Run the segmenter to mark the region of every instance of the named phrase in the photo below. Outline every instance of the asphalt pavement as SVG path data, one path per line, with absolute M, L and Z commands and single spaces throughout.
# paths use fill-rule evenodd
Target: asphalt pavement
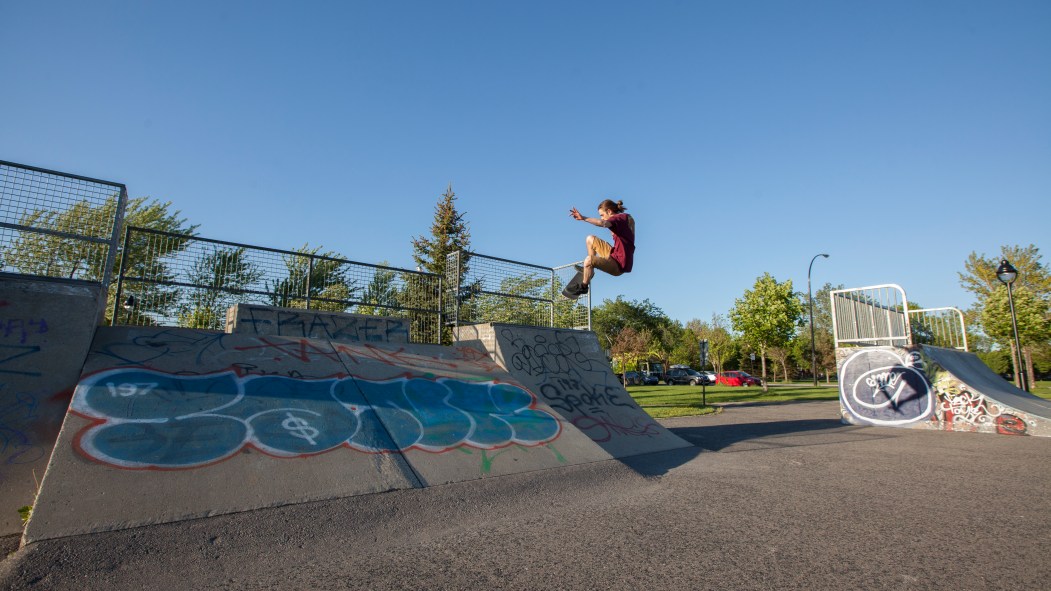
M 853 589 L 1051 589 L 1051 439 L 852 426 L 839 422 L 837 401 L 784 404 L 728 406 L 715 415 L 661 421 L 694 448 L 471 482 L 283 507 L 149 527 L 40 542 L 23 548 L 0 563 L 0 589 L 246 589 Z

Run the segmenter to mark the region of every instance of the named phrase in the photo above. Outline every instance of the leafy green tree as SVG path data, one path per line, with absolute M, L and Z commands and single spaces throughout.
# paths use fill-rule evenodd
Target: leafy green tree
M 614 371 L 619 372 L 637 370 L 640 359 L 646 355 L 651 336 L 647 331 L 639 331 L 631 327 L 626 327 L 617 333 L 617 337 L 612 341 L 611 352 L 614 363 Z
M 830 293 L 833 291 L 843 289 L 842 285 L 834 286 L 830 283 L 826 283 L 813 294 L 815 355 L 818 372 L 824 373 L 827 383 L 831 375 L 836 373 L 836 364 Z M 803 307 L 802 325 L 789 346 L 793 359 L 800 367 L 811 368 L 811 336 L 809 316 L 809 302 L 805 294 L 800 294 L 800 303 Z
M 108 239 L 119 202 L 119 196 L 114 194 L 97 206 L 83 200 L 62 211 L 38 210 L 27 212 L 20 220 L 21 225 L 50 230 L 62 234 L 41 234 L 21 232 L 18 239 L 4 251 L 5 263 L 20 273 L 102 281 L 105 275 L 105 249 L 97 244 L 73 239 L 68 234 Z M 165 258 L 185 248 L 198 226 L 188 224 L 178 210 L 171 211 L 172 202 L 148 201 L 148 197 L 129 199 L 118 235 L 123 237 L 126 226 L 131 226 L 176 234 L 178 237 L 160 236 L 144 232 L 132 232 L 125 253 L 123 241 L 118 245 L 114 273 L 123 268 L 125 277 L 131 278 L 123 284 L 121 298 L 134 297 L 137 303 L 128 321 L 139 324 L 151 324 L 154 316 L 168 316 L 176 301 L 176 289 L 155 282 L 171 281 L 174 277 Z M 116 281 L 111 281 L 105 317 L 109 320 L 116 296 Z
M 1051 294 L 1051 275 L 1046 267 L 1041 261 L 1041 256 L 1037 247 L 1031 244 L 1025 247 L 1013 246 L 1003 246 L 999 256 L 991 257 L 971 252 L 964 264 L 965 272 L 958 273 L 961 286 L 974 294 L 977 300 L 982 301 L 1003 286 L 995 274 L 1001 259 L 1007 259 L 1018 271 L 1018 277 L 1013 285 L 1013 289 L 1026 288 L 1041 299 L 1047 299 Z
M 362 298 L 362 303 L 357 306 L 357 313 L 378 316 L 397 316 L 397 309 L 401 304 L 401 291 L 398 286 L 397 281 L 398 273 L 393 269 L 389 268 L 389 262 L 381 261 L 380 266 L 376 268 L 370 281 L 366 286 Z
M 614 300 L 606 300 L 592 311 L 592 327 L 602 343 L 613 343 L 617 341 L 619 333 L 629 326 L 639 333 L 647 333 L 650 338 L 647 344 L 647 355 L 652 359 L 659 360 L 666 367 L 676 339 L 675 324 L 663 311 L 648 299 L 640 301 L 628 301 L 619 296 Z
M 1020 353 L 1025 357 L 1029 383 L 1035 382 L 1035 373 L 1032 362 L 1032 345 L 1046 345 L 1051 338 L 1051 307 L 1047 301 L 1038 297 L 1025 287 L 1013 289 L 1013 296 L 1019 343 L 1022 348 L 1021 353 L 1015 349 L 1014 332 L 1007 287 L 1003 287 L 986 297 L 980 320 L 986 333 L 998 343 L 1011 350 L 1013 359 L 1017 360 Z M 1019 383 L 1018 371 L 1014 380 Z M 1019 365 L 1014 363 L 1015 369 Z
M 996 374 L 1003 375 L 1012 371 L 1012 361 L 1010 353 L 1006 350 L 1001 349 L 994 351 L 980 351 L 975 354 Z
M 782 373 L 785 382 L 790 382 L 789 369 L 789 365 L 791 357 L 790 342 L 783 347 L 775 346 L 767 348 L 767 354 L 769 358 L 773 363 L 772 372 L 775 380 L 778 372 Z
M 632 300 L 625 300 L 621 295 L 614 300 L 604 300 L 601 305 L 592 309 L 592 327 L 602 340 L 612 339 L 624 328 L 629 326 L 640 332 L 647 331 L 652 334 L 658 332 L 660 328 L 672 322 L 661 309 L 648 299 L 640 301 Z
M 299 308 L 335 312 L 345 311 L 360 290 L 348 276 L 349 264 L 343 261 L 339 254 L 331 251 L 319 254 L 321 247 L 311 248 L 307 244 L 294 250 L 295 254 L 284 256 L 284 262 L 288 273 L 285 278 L 268 284 L 268 289 L 272 294 L 270 300 L 272 305 L 290 308 Z
M 803 315 L 803 307 L 793 290 L 791 280 L 780 283 L 767 272 L 756 280 L 753 290 L 747 290 L 742 298 L 736 300 L 730 315 L 734 329 L 742 334 L 745 343 L 755 348 L 760 355 L 762 366 L 763 390 L 767 390 L 767 379 L 766 360 L 768 350 L 772 347 L 785 347 L 794 335 Z
M 75 203 L 64 211 L 34 210 L 25 213 L 19 221 L 19 225 L 59 233 L 53 234 L 21 232 L 13 245 L 5 251 L 6 264 L 25 274 L 43 276 L 100 281 L 104 275 L 106 251 L 105 246 L 96 242 L 75 239 L 71 236 L 83 236 L 100 239 L 109 239 L 119 198 L 115 195 L 96 207 L 86 200 Z
M 731 333 L 725 316 L 713 313 L 711 320 L 707 322 L 695 319 L 687 323 L 687 327 L 692 331 L 698 340 L 704 339 L 708 341 L 708 354 L 707 359 L 716 373 L 726 370 L 726 363 L 737 356 L 737 344 Z
M 651 359 L 655 359 L 659 361 L 666 370 L 672 362 L 672 354 L 681 333 L 681 326 L 669 319 L 669 322 L 658 326 L 657 330 L 652 335 L 649 345 L 648 353 Z
M 669 357 L 669 361 L 673 364 L 686 365 L 700 369 L 704 369 L 699 367 L 700 361 L 699 343 L 695 333 L 687 327 L 680 326 L 676 323 L 671 332 L 674 338 Z
M 471 310 L 471 317 L 481 321 L 531 325 L 545 325 L 550 322 L 551 310 L 550 297 L 551 283 L 550 276 L 527 275 L 503 278 L 498 289 L 499 295 L 493 293 L 477 295 L 466 302 Z
M 202 252 L 194 261 L 188 274 L 188 282 L 199 287 L 191 288 L 184 288 L 186 295 L 178 307 L 178 321 L 180 326 L 214 330 L 224 329 L 226 311 L 231 305 L 245 300 L 243 292 L 262 279 L 264 273 L 252 265 L 244 248 L 222 247 L 213 247 L 210 251 Z
M 1009 324 L 1010 316 L 1008 309 L 1006 317 L 985 311 L 987 306 L 992 305 L 1003 312 L 1002 300 L 1006 300 L 1006 288 L 995 275 L 1001 259 L 1007 259 L 1018 271 L 1018 276 L 1012 287 L 1015 294 L 1025 291 L 1044 303 L 1051 302 L 1051 273 L 1042 262 L 1038 247 L 1031 244 L 1025 247 L 1015 246 L 1002 246 L 998 256 L 990 257 L 972 252 L 964 264 L 965 270 L 959 274 L 961 286 L 975 294 L 976 303 L 964 313 L 968 324 L 968 339 L 974 348 L 980 351 L 1002 346 L 1014 350 L 1013 337 L 1007 341 L 992 335 L 1001 334 L 1005 319 Z M 1020 333 L 1024 358 L 1031 359 L 1051 355 L 1051 346 L 1046 340 L 1023 339 Z M 985 321 L 992 321 L 995 326 L 991 329 L 985 326 Z M 1031 363 L 1027 363 L 1032 378 L 1035 371 Z

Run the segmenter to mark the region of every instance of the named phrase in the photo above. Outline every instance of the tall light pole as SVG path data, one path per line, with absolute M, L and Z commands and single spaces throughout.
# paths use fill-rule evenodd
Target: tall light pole
M 1015 309 L 1013 303 L 1012 285 L 1018 275 L 1017 271 L 1006 259 L 1002 259 L 1000 264 L 996 271 L 998 279 L 1006 285 L 1008 289 L 1009 301 L 1017 361 L 1015 365 L 1015 369 L 1019 376 L 1019 383 L 1024 391 L 1029 391 L 1022 350 L 1020 344 L 1018 333 Z
M 816 358 L 815 335 L 814 321 L 813 302 L 811 286 L 811 272 L 814 261 L 819 257 L 829 258 L 829 254 L 821 253 L 813 257 L 808 268 L 808 294 L 810 314 L 811 344 L 813 386 L 818 387 L 818 382 L 816 372 Z

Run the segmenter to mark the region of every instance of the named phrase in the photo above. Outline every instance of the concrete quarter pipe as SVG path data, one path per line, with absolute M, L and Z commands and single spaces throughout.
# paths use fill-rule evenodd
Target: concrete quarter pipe
M 457 333 L 461 343 L 473 343 L 487 351 L 518 381 L 535 393 L 566 421 L 584 433 L 615 458 L 686 447 L 691 445 L 667 430 L 640 408 L 613 373 L 594 332 L 489 323 L 460 327 Z
M 487 353 L 475 347 L 355 342 L 249 334 L 229 334 L 161 327 L 103 327 L 97 331 L 24 536 L 24 542 L 308 501 L 433 485 L 597 461 L 690 445 L 663 429 L 607 382 L 616 378 L 588 350 L 552 348 L 545 354 L 559 367 L 590 367 L 590 372 L 573 373 L 574 387 L 593 394 L 585 406 L 554 397 L 535 372 L 508 372 Z M 501 349 L 509 358 L 518 338 L 534 344 L 545 338 L 564 343 L 565 337 L 550 330 L 507 328 L 502 334 Z M 589 414 L 580 410 L 601 400 L 617 402 L 618 414 Z
M 883 347 L 841 348 L 836 351 L 839 368 L 841 414 L 844 422 L 865 425 L 906 427 L 1019 435 L 1051 436 L 1051 403 L 1017 388 L 990 370 L 975 354 L 951 349 L 928 346 L 916 346 L 907 348 Z

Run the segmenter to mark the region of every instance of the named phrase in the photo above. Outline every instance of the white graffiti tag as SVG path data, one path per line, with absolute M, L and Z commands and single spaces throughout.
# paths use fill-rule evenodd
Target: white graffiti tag
M 953 388 L 949 389 L 938 388 L 941 398 L 939 409 L 942 414 L 951 413 L 951 420 L 960 421 L 973 425 L 993 424 L 996 418 L 1003 414 L 1003 409 L 998 405 L 986 399 L 983 395 L 964 389 Z

